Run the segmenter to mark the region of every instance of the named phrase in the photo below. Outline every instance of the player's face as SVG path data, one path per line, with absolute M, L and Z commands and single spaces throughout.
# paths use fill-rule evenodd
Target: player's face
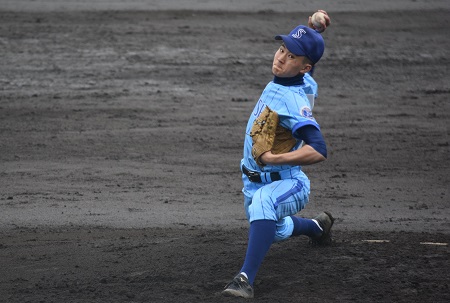
M 293 77 L 298 75 L 300 73 L 306 73 L 311 69 L 311 65 L 303 62 L 304 61 L 302 56 L 297 56 L 293 54 L 288 50 L 284 44 L 282 44 L 275 54 L 272 67 L 272 72 L 275 76 L 283 78 Z

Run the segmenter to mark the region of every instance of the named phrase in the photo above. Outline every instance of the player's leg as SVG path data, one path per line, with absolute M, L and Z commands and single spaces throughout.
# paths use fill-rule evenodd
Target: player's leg
M 298 232 L 297 223 L 291 219 L 292 224 L 288 222 L 290 217 L 305 207 L 308 202 L 309 188 L 309 184 L 304 181 L 295 179 L 288 179 L 270 183 L 256 191 L 251 200 L 246 202 L 247 207 L 246 212 L 250 222 L 250 230 L 248 248 L 244 264 L 241 271 L 247 273 L 250 283 L 253 283 L 257 271 L 265 255 L 269 249 L 271 244 L 279 238 L 283 234 L 291 236 L 293 232 Z M 305 222 L 301 222 L 302 226 L 301 230 L 304 230 L 303 226 Z M 285 220 L 279 220 L 285 217 L 289 218 Z M 322 232 L 319 229 L 318 233 Z
M 247 217 L 250 223 L 247 250 L 244 263 L 239 273 L 225 288 L 222 294 L 248 298 L 253 298 L 253 283 L 257 272 L 265 256 L 274 240 L 276 231 L 276 218 L 275 211 L 271 197 L 267 193 L 263 187 L 256 191 L 253 198 L 245 196 L 245 201 L 244 203 Z
M 249 236 L 247 250 L 245 260 L 240 272 L 224 291 L 225 294 L 250 298 L 254 296 L 252 286 L 258 270 L 271 245 L 276 238 L 277 228 L 277 223 L 280 213 L 285 214 L 294 214 L 304 207 L 307 202 L 307 193 L 309 190 L 303 183 L 297 180 L 281 180 L 262 187 L 256 191 L 253 197 L 245 197 L 245 204 L 246 214 L 250 224 Z M 293 199 L 287 199 L 292 196 L 297 196 Z M 279 206 L 281 209 L 277 210 Z
M 310 237 L 315 237 L 320 236 L 323 231 L 317 220 L 313 219 L 304 218 L 296 216 L 289 216 L 279 220 L 277 223 L 277 231 L 275 241 L 279 241 L 284 240 L 292 236 L 297 236 L 304 235 Z
M 277 229 L 275 241 L 279 241 L 284 240 L 292 236 L 305 235 L 310 236 L 316 236 L 321 234 L 322 230 L 318 223 L 315 220 L 298 217 L 294 215 L 304 208 L 309 201 L 309 182 L 294 179 L 290 179 L 272 183 L 272 186 L 274 190 L 273 196 L 275 201 L 274 206 L 276 212 L 277 224 Z
M 283 180 L 279 187 L 277 189 L 278 192 L 276 200 L 277 230 L 275 238 L 275 241 L 279 241 L 284 240 L 292 236 L 297 236 L 304 235 L 309 237 L 314 241 L 320 239 L 329 238 L 330 229 L 334 221 L 333 217 L 327 212 L 322 213 L 313 219 L 299 217 L 294 215 L 305 207 L 309 200 L 309 185 L 296 180 Z
M 329 212 L 322 212 L 313 219 L 304 218 L 295 216 L 290 216 L 280 219 L 276 224 L 276 229 L 275 242 L 285 240 L 293 236 L 297 236 L 304 235 L 309 237 L 312 244 L 324 245 L 328 245 L 332 242 L 331 235 L 331 228 L 335 220 Z
M 323 231 L 317 220 L 313 219 L 308 219 L 295 216 L 287 216 L 277 221 L 276 225 L 276 229 L 275 242 L 283 241 L 293 236 L 297 236 L 304 235 L 310 237 L 316 237 L 321 235 Z
M 275 241 L 285 239 L 293 235 L 305 234 L 320 238 L 323 234 L 320 224 L 316 224 L 314 220 L 294 217 L 292 216 L 303 209 L 308 202 L 309 190 L 309 184 L 296 180 L 289 179 L 275 182 L 262 187 L 256 191 L 253 197 L 245 197 L 245 204 L 246 214 L 250 224 L 249 237 L 246 255 L 244 262 L 239 274 L 228 284 L 223 292 L 224 294 L 248 298 L 253 298 L 253 284 L 258 270 L 271 245 Z

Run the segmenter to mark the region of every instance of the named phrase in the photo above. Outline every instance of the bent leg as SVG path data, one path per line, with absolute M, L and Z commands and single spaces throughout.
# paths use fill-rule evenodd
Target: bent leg
M 301 180 L 293 179 L 287 179 L 273 182 L 262 187 L 256 191 L 252 197 L 245 197 L 244 207 L 245 206 L 247 219 L 251 222 L 258 220 L 267 220 L 278 221 L 281 219 L 295 214 L 304 208 L 309 201 L 309 186 L 305 185 Z
M 293 179 L 274 182 L 262 187 L 256 191 L 252 198 L 246 197 L 244 203 L 247 217 L 250 223 L 249 239 L 246 256 L 241 272 L 245 273 L 249 280 L 252 285 L 257 272 L 262 262 L 272 243 L 290 237 L 292 234 L 295 226 L 293 220 L 288 216 L 294 214 L 303 209 L 308 201 L 308 191 L 300 180 Z
M 319 236 L 323 231 L 318 222 L 312 219 L 308 219 L 294 216 L 289 216 L 279 220 L 276 224 L 276 233 L 274 241 L 277 242 L 288 239 L 292 236 L 297 236 L 304 235 L 310 237 L 315 237 Z

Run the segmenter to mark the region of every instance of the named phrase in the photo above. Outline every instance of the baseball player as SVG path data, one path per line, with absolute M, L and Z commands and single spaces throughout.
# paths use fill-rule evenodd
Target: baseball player
M 311 242 L 318 244 L 331 244 L 331 229 L 334 219 L 329 212 L 323 212 L 313 219 L 302 218 L 294 215 L 305 207 L 309 200 L 310 182 L 300 166 L 314 164 L 325 160 L 327 156 L 326 145 L 318 123 L 313 116 L 312 110 L 314 97 L 317 96 L 317 84 L 311 76 L 312 69 L 322 56 L 324 51 L 324 42 L 322 36 L 309 23 L 309 27 L 301 25 L 296 27 L 287 35 L 279 35 L 274 38 L 282 43 L 274 55 L 272 70 L 274 79 L 267 85 L 251 113 L 246 129 L 243 156 L 241 163 L 245 213 L 250 224 L 247 251 L 242 267 L 234 278 L 222 291 L 223 295 L 250 298 L 254 297 L 253 283 L 258 270 L 272 243 L 294 236 L 304 235 L 310 237 Z M 327 26 L 331 22 L 327 16 Z

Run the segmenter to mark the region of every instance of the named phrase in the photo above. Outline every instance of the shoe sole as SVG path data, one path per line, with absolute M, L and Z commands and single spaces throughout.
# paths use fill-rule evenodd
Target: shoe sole
M 253 296 L 248 295 L 241 292 L 237 290 L 229 289 L 225 289 L 227 290 L 223 290 L 222 293 L 224 296 L 231 297 L 240 297 L 248 299 L 249 298 L 253 298 Z

